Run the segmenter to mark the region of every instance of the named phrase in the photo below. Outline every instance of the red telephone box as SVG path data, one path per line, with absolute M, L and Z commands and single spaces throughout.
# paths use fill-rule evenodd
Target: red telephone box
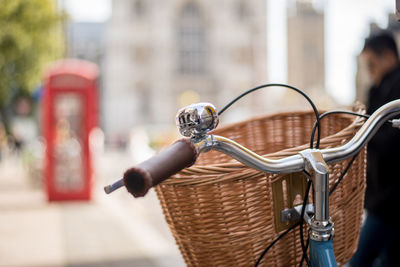
M 97 123 L 98 105 L 97 83 L 98 69 L 95 64 L 81 60 L 67 59 L 58 62 L 52 65 L 45 73 L 43 103 L 43 131 L 46 142 L 45 169 L 45 178 L 47 194 L 49 201 L 73 200 L 91 200 L 92 177 L 93 174 L 89 142 L 89 133 Z

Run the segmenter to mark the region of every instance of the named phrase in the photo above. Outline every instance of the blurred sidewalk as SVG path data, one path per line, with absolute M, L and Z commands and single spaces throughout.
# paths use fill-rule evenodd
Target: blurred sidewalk
M 19 159 L 15 156 L 1 159 L 0 168 L 0 266 L 116 266 L 173 267 L 185 266 L 173 239 L 164 220 L 158 201 L 153 190 L 143 199 L 133 199 L 123 188 L 110 195 L 104 193 L 102 187 L 120 177 L 124 170 L 132 165 L 128 155 L 115 152 L 102 155 L 96 161 L 97 173 L 93 201 L 89 202 L 73 202 L 51 203 L 47 202 L 43 191 L 32 187 Z

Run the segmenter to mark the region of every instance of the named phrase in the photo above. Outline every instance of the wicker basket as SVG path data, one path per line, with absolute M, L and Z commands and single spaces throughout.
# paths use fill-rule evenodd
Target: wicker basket
M 213 151 L 201 155 L 196 165 L 177 174 L 155 188 L 166 219 L 187 265 L 192 266 L 253 266 L 262 252 L 282 231 L 277 231 L 275 218 L 281 214 L 274 214 L 274 193 L 271 186 L 284 175 L 259 172 L 249 168 L 219 152 Z M 282 113 L 261 117 L 219 128 L 214 133 L 234 140 L 259 154 L 271 158 L 277 158 L 290 155 L 308 147 L 310 134 L 315 118 L 313 112 Z M 366 152 L 364 148 L 337 189 L 330 197 L 330 214 L 335 224 L 335 232 L 334 247 L 337 260 L 340 265 L 348 261 L 356 250 L 361 223 L 365 185 Z M 321 148 L 339 146 L 351 138 L 362 124 L 363 119 L 340 115 L 332 115 L 323 119 L 321 123 L 322 131 Z M 298 227 L 272 247 L 262 262 L 261 266 L 296 266 L 302 257 Z M 334 184 L 348 163 L 347 161 L 331 165 L 330 187 Z

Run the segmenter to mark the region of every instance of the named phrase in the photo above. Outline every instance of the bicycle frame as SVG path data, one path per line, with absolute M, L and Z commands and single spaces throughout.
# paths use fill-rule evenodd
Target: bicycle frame
M 310 255 L 311 265 L 314 266 L 333 267 L 337 266 L 333 248 L 333 239 L 331 239 L 327 241 L 319 242 L 311 239 L 310 242 Z

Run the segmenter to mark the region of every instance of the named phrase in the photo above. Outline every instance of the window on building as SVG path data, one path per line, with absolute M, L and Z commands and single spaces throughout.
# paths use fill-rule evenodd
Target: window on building
M 145 0 L 135 0 L 133 3 L 133 12 L 136 17 L 141 17 L 145 15 L 146 9 L 146 5 Z
M 206 58 L 205 60 L 206 50 L 205 31 L 202 17 L 198 7 L 195 3 L 189 1 L 183 8 L 180 15 L 178 29 L 179 55 L 179 72 L 186 74 L 200 74 L 205 72 L 206 66 Z
M 139 109 L 140 115 L 144 116 L 148 116 L 149 115 L 151 111 L 150 107 L 151 99 L 151 93 L 149 88 L 148 87 L 144 87 L 139 89 L 140 104 Z M 145 119 L 148 119 L 148 117 L 145 117 Z
M 237 5 L 237 10 L 238 18 L 241 20 L 245 20 L 249 18 L 251 14 L 250 13 L 250 9 L 246 1 L 244 0 L 238 0 Z

